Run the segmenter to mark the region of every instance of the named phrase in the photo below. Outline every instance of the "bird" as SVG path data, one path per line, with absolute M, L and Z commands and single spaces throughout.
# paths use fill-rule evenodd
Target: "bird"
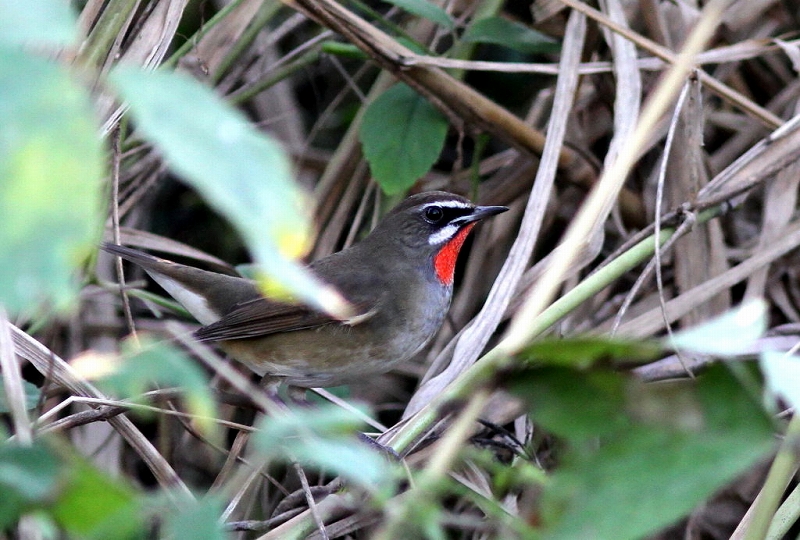
M 366 237 L 346 249 L 315 261 L 308 266 L 316 277 L 337 289 L 352 306 L 354 314 L 343 321 L 306 305 L 281 302 L 262 296 L 255 281 L 180 264 L 128 247 L 107 243 L 101 245 L 104 250 L 139 266 L 203 325 L 193 335 L 200 342 L 216 342 L 223 351 L 263 378 L 261 384 L 276 396 L 279 385 L 286 384 L 291 395 L 305 394 L 307 388 L 340 386 L 388 371 L 411 358 L 427 345 L 443 324 L 451 302 L 456 261 L 465 240 L 478 221 L 508 211 L 506 206 L 477 206 L 462 196 L 440 191 L 431 191 L 410 196 L 390 211 Z

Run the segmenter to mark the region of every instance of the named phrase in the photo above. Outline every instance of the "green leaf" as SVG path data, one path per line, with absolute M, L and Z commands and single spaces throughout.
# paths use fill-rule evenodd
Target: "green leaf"
M 535 412 L 534 421 L 553 434 L 575 440 L 582 440 L 613 432 L 628 424 L 628 419 L 624 412 L 624 380 L 613 373 L 601 372 L 593 372 L 581 374 L 561 368 L 549 368 L 535 369 L 516 376 L 510 386 L 511 390 L 529 403 L 531 408 Z M 578 409 L 581 413 L 575 414 Z
M 36 386 L 26 381 L 23 381 L 23 388 L 25 396 L 25 402 L 26 410 L 31 410 L 35 408 L 39 401 L 41 393 L 40 389 Z M 6 413 L 10 412 L 6 395 L 5 388 L 3 384 L 3 375 L 0 373 L 0 413 Z
M 129 106 L 134 120 L 145 136 L 157 144 L 175 171 L 236 227 L 273 283 L 265 276 L 261 283 L 266 293 L 294 295 L 312 305 L 338 313 L 343 309 L 340 296 L 318 282 L 308 270 L 292 259 L 304 255 L 310 246 L 311 231 L 308 211 L 310 207 L 306 195 L 294 182 L 289 159 L 277 143 L 250 124 L 242 114 L 219 99 L 213 91 L 188 76 L 176 73 L 156 72 L 147 73 L 129 68 L 117 68 L 110 77 Z
M 59 484 L 60 463 L 58 459 L 50 449 L 38 443 L 28 447 L 13 443 L 0 444 L 0 514 L 0 531 L 16 522 L 23 513 L 30 509 L 43 506 L 54 495 Z
M 18 45 L 26 44 L 49 45 L 68 45 L 74 42 L 78 36 L 77 27 L 77 20 L 69 2 L 61 0 L 1 0 L 0 5 L 0 10 L 3 14 L 0 18 L 0 43 Z
M 224 540 L 229 537 L 225 533 L 220 521 L 223 511 L 222 501 L 216 497 L 210 496 L 183 506 L 177 514 L 169 516 L 165 521 L 165 538 L 172 540 Z
M 189 411 L 198 416 L 197 421 L 200 426 L 208 430 L 217 425 L 211 420 L 216 417 L 216 402 L 212 393 L 207 376 L 203 370 L 181 350 L 167 342 L 151 340 L 146 336 L 139 336 L 139 347 L 129 340 L 123 344 L 123 354 L 120 364 L 111 367 L 112 373 L 97 381 L 98 386 L 114 394 L 124 398 L 137 396 L 157 385 L 164 387 L 175 387 L 183 390 Z
M 767 329 L 767 304 L 762 300 L 752 300 L 708 322 L 675 334 L 673 338 L 666 337 L 663 342 L 665 346 L 705 354 L 721 356 L 731 356 L 742 353 L 745 348 L 753 343 L 761 337 Z
M 62 480 L 63 488 L 52 508 L 52 514 L 57 523 L 73 537 L 92 538 L 99 540 L 110 538 L 122 539 L 137 537 L 143 530 L 142 501 L 131 487 L 119 480 L 110 477 L 87 462 L 84 458 L 65 448 L 63 452 L 65 460 L 62 471 Z
M 109 538 L 128 538 L 142 530 L 141 501 L 133 490 L 125 484 L 102 473 L 80 456 L 70 447 L 53 438 L 36 440 L 32 445 L 26 446 L 12 443 L 0 444 L 0 530 L 16 523 L 22 514 L 35 510 L 40 510 L 51 516 L 72 537 L 104 539 Z
M 558 339 L 546 338 L 538 341 L 525 348 L 518 356 L 523 359 L 540 364 L 572 366 L 579 368 L 587 368 L 598 363 L 643 362 L 654 359 L 663 348 L 656 343 L 642 341 L 626 340 L 592 336 L 583 336 Z
M 440 7 L 425 0 L 382 0 L 385 2 L 396 6 L 412 14 L 429 20 L 445 28 L 450 29 L 454 28 L 454 22 L 448 13 Z
M 4 489 L 16 492 L 27 501 L 42 501 L 51 495 L 58 483 L 59 460 L 49 448 L 42 444 L 38 443 L 32 446 L 24 446 L 14 443 L 6 443 L 0 446 L 0 484 Z
M 547 368 L 532 371 L 514 386 L 514 391 L 528 400 L 534 420 L 545 429 L 562 435 L 568 448 L 543 494 L 542 518 L 545 525 L 542 531 L 548 539 L 597 538 L 630 539 L 643 537 L 679 519 L 699 503 L 772 450 L 774 445 L 770 420 L 759 404 L 724 367 L 717 366 L 697 381 L 649 385 L 612 373 L 582 373 L 562 368 Z
M 0 212 L 3 222 L 0 232 L 0 279 L 0 300 L 11 313 L 33 309 L 46 302 L 54 310 L 63 311 L 73 303 L 79 290 L 74 270 L 94 248 L 100 236 L 102 224 L 101 184 L 104 157 L 87 94 L 61 67 L 21 51 L 0 46 Z
M 767 385 L 772 393 L 785 399 L 794 408 L 800 407 L 800 357 L 776 351 L 767 351 L 760 354 L 760 365 L 766 380 Z
M 334 406 L 322 404 L 311 409 L 294 409 L 285 416 L 265 418 L 254 436 L 254 444 L 261 453 L 270 457 L 276 456 L 299 461 L 342 476 L 369 489 L 374 489 L 389 480 L 392 471 L 386 458 L 356 438 L 356 431 L 362 422 L 350 412 Z
M 360 132 L 360 139 L 373 176 L 386 194 L 397 194 L 410 188 L 418 178 L 427 173 L 438 158 L 443 147 L 448 127 L 447 120 L 426 100 L 405 84 L 397 84 L 382 94 L 370 104 L 364 116 Z
M 466 42 L 495 44 L 507 47 L 522 53 L 536 54 L 558 52 L 561 45 L 553 38 L 518 23 L 499 17 L 489 17 L 480 20 L 471 25 L 462 36 L 462 40 Z

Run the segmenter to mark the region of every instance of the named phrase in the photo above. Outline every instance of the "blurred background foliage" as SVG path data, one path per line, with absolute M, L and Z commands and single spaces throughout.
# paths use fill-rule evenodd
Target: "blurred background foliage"
M 0 0 L 0 436 L 0 534 L 5 538 L 338 538 L 779 538 L 797 533 L 796 447 L 800 426 L 792 417 L 800 386 L 797 345 L 800 295 L 796 269 L 798 156 L 798 6 L 793 0 L 679 1 L 638 0 L 497 2 L 271 0 L 85 0 Z M 285 410 L 263 397 L 249 373 L 186 338 L 196 326 L 140 274 L 96 252 L 101 239 L 147 248 L 220 271 L 255 272 L 267 292 L 288 293 L 329 312 L 342 309 L 328 289 L 303 270 L 303 263 L 349 246 L 406 194 L 434 189 L 458 192 L 484 204 L 506 204 L 512 211 L 479 227 L 460 260 L 452 309 L 441 333 L 412 363 L 375 380 L 318 393 L 311 408 Z M 357 440 L 356 431 L 374 433 L 402 457 L 402 463 Z M 696 53 L 690 66 L 679 67 L 682 46 Z

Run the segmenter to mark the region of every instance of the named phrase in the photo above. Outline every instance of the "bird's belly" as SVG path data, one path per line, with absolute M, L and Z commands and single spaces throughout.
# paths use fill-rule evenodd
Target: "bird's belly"
M 219 345 L 232 357 L 246 365 L 257 374 L 281 377 L 288 385 L 304 387 L 327 387 L 350 383 L 363 377 L 386 372 L 399 363 L 409 359 L 427 343 L 435 332 L 434 328 L 422 336 L 400 331 L 392 335 L 365 331 L 360 328 L 341 325 L 330 325 L 319 329 L 291 332 L 252 339 L 223 341 Z

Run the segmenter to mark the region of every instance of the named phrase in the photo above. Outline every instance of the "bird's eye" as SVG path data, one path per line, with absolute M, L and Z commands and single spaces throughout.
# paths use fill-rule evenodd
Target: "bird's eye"
M 444 217 L 444 213 L 441 207 L 437 206 L 431 206 L 426 208 L 424 212 L 424 216 L 425 220 L 432 224 L 438 223 Z

